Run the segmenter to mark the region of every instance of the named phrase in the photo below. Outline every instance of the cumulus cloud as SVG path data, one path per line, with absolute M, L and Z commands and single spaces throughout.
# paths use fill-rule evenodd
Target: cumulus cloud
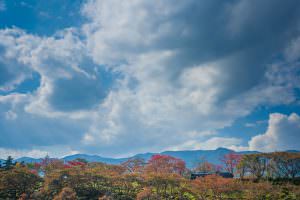
M 291 115 L 286 115 L 278 113 L 272 113 L 269 118 L 268 127 L 266 132 L 260 135 L 253 137 L 249 142 L 249 150 L 270 151 L 277 151 L 292 150 L 296 150 L 300 149 L 300 145 L 298 141 L 300 136 L 300 116 L 295 113 L 289 114 Z
M 261 105 L 287 105 L 296 102 L 295 88 L 299 88 L 299 65 L 297 61 L 300 15 L 299 1 L 263 1 L 256 0 L 250 3 L 246 1 L 201 1 L 189 0 L 174 4 L 172 0 L 160 1 L 146 1 L 90 0 L 82 7 L 82 14 L 87 20 L 82 26 L 58 31 L 53 35 L 44 38 L 16 28 L 0 30 L 0 88 L 10 94 L 0 97 L 1 125 L 4 129 L 0 143 L 7 148 L 17 147 L 21 137 L 25 146 L 66 145 L 73 149 L 113 156 L 148 151 L 158 151 L 175 148 L 195 148 L 212 149 L 219 146 L 236 147 L 242 143 L 241 138 L 219 136 L 217 130 L 230 126 L 236 119 L 250 114 L 253 109 Z M 21 95 L 13 93 L 13 89 L 29 78 L 33 72 L 40 75 L 39 87 L 28 94 Z M 273 57 L 281 53 L 283 57 L 279 62 Z M 280 8 L 278 13 L 271 12 L 276 8 Z
M 7 94 L 0 96 L 1 108 L 0 123 L 2 131 L 0 141 L 2 147 L 10 148 L 15 147 L 30 148 L 31 146 L 66 145 L 77 143 L 74 138 L 81 138 L 87 125 L 86 123 L 87 119 L 81 120 L 82 110 L 89 109 L 95 104 L 103 98 L 103 92 L 99 85 L 102 85 L 97 71 L 85 56 L 86 52 L 82 43 L 78 38 L 74 30 L 67 30 L 60 32 L 53 36 L 43 38 L 35 35 L 29 34 L 22 30 L 14 28 L 12 29 L 4 29 L 0 31 L 1 39 L 0 44 L 2 52 L 2 58 L 7 64 L 11 59 L 16 65 L 2 65 L 5 70 L 10 70 L 16 74 L 26 78 L 15 85 L 20 85 L 23 81 L 28 79 L 32 73 L 37 73 L 40 77 L 40 83 L 37 89 L 24 94 L 21 94 L 11 89 L 7 90 Z M 74 120 L 71 120 L 72 116 L 76 118 L 76 126 L 74 126 Z M 71 104 L 72 110 L 69 109 Z M 93 84 L 97 80 L 97 84 Z
M 106 88 L 102 86 L 103 84 L 102 76 L 105 72 L 100 72 L 99 66 L 95 65 L 87 55 L 88 53 L 83 42 L 80 39 L 75 29 L 68 29 L 58 32 L 54 36 L 45 38 L 29 34 L 19 29 L 5 29 L 1 31 L 1 41 L 0 45 L 2 48 L 4 60 L 12 59 L 15 63 L 11 66 L 6 63 L 1 66 L 2 71 L 7 72 L 0 74 L 6 78 L 1 78 L 2 81 L 10 77 L 8 72 L 19 74 L 24 78 L 18 78 L 16 85 L 20 84 L 25 79 L 26 71 L 30 75 L 34 72 L 41 76 L 40 86 L 35 95 L 35 100 L 30 103 L 32 104 L 27 106 L 27 110 L 39 113 L 45 111 L 49 113 L 57 111 L 75 111 L 89 108 L 98 103 L 105 97 L 105 91 L 109 88 L 107 83 Z M 9 85 L 12 86 L 11 82 Z
M 125 2 L 113 1 L 91 1 L 84 7 L 83 12 L 90 21 L 83 28 L 87 36 L 87 43 L 95 62 L 105 65 L 123 73 L 126 78 L 121 84 L 119 91 L 113 91 L 110 97 L 105 100 L 106 113 L 99 116 L 109 116 L 107 122 L 98 120 L 87 133 L 83 140 L 92 146 L 100 141 L 104 148 L 96 147 L 104 151 L 106 140 L 108 145 L 116 143 L 123 148 L 130 148 L 131 144 L 127 142 L 126 137 L 135 138 L 136 142 L 142 148 L 151 142 L 153 148 L 168 147 L 176 146 L 189 140 L 195 143 L 209 139 L 201 136 L 204 131 L 211 129 L 220 129 L 231 125 L 233 121 L 239 117 L 248 115 L 257 105 L 270 105 L 289 104 L 295 101 L 294 82 L 300 77 L 290 74 L 290 66 L 285 66 L 288 70 L 278 69 L 284 64 L 266 64 L 272 61 L 273 54 L 283 51 L 298 34 L 297 8 L 294 2 L 283 3 L 279 1 L 275 2 L 276 6 L 284 7 L 280 16 L 284 14 L 284 20 L 272 14 L 270 2 L 263 3 L 256 1 L 253 5 L 243 1 L 236 2 L 188 1 L 175 4 L 171 1 L 156 2 L 136 1 Z M 191 137 L 187 133 L 197 129 L 199 134 L 195 137 Z M 160 139 L 167 136 L 169 140 L 165 143 Z M 251 15 L 251 9 L 259 13 L 255 16 Z M 294 19 L 290 20 L 287 15 Z
M 240 93 L 256 85 L 263 76 L 266 69 L 265 63 L 270 62 L 271 56 L 282 48 L 298 33 L 297 6 L 297 2 L 289 1 L 288 3 L 279 1 L 266 2 L 256 1 L 250 4 L 245 1 L 230 1 L 226 2 L 218 1 L 195 1 L 191 0 L 175 4 L 171 1 L 155 2 L 138 1 L 122 2 L 116 1 L 90 1 L 83 9 L 85 15 L 89 17 L 91 23 L 84 26 L 88 36 L 87 39 L 88 45 L 96 62 L 110 64 L 117 64 L 121 62 L 136 64 L 140 57 L 145 58 L 148 54 L 170 52 L 158 68 L 163 72 L 158 78 L 168 78 L 174 84 L 184 69 L 206 63 L 218 61 L 222 75 L 218 81 L 222 83 L 223 88 L 218 95 L 222 100 Z M 282 8 L 281 15 L 276 16 L 269 12 L 272 8 L 271 4 Z M 153 68 L 145 67 L 135 68 L 135 72 L 139 74 L 139 69 L 148 72 L 150 77 L 153 73 Z M 236 31 L 232 36 L 232 25 Z M 244 18 L 246 10 L 248 14 Z M 252 16 L 253 11 L 257 14 Z
M 6 31 L 8 30 L 1 30 L 0 39 L 0 91 L 10 91 L 14 89 L 18 85 L 26 79 L 30 77 L 30 71 L 24 64 L 20 62 L 16 59 L 18 56 L 16 53 L 14 48 L 16 48 L 15 43 L 16 38 L 14 36 L 21 30 Z M 6 48 L 9 47 L 13 47 L 9 49 Z

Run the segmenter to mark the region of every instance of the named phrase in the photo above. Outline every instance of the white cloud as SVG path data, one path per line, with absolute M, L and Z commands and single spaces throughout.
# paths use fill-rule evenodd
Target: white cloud
M 207 1 L 187 1 L 176 4 L 170 1 L 151 3 L 144 1 L 132 1 L 128 2 L 112 1 L 98 1 L 94 0 L 85 5 L 83 12 L 91 22 L 84 25 L 83 29 L 87 37 L 87 46 L 95 62 L 106 65 L 123 74 L 125 79 L 120 82 L 116 90 L 111 92 L 99 108 L 95 119 L 83 140 L 91 148 L 99 149 L 103 152 L 112 145 L 125 149 L 131 149 L 137 152 L 153 150 L 158 151 L 176 146 L 184 146 L 188 143 L 197 146 L 195 141 L 201 140 L 208 141 L 211 137 L 203 137 L 202 133 L 212 129 L 217 130 L 231 125 L 235 119 L 250 114 L 253 109 L 260 105 L 276 105 L 293 103 L 296 99 L 293 90 L 295 86 L 293 75 L 282 70 L 276 74 L 272 65 L 266 66 L 262 60 L 281 50 L 291 38 L 281 37 L 284 31 L 280 29 L 275 40 L 269 40 L 270 31 L 260 32 L 261 36 L 253 43 L 248 43 L 254 39 L 247 32 L 254 22 L 260 26 L 264 26 L 259 19 L 251 15 L 242 19 L 240 15 L 250 6 L 251 10 L 256 8 L 244 2 L 233 6 L 228 3 L 217 4 Z M 228 22 L 213 21 L 207 22 L 200 19 L 207 19 L 209 14 L 205 11 L 213 8 L 218 15 L 217 19 L 226 18 Z M 263 3 L 258 15 L 268 22 L 272 21 L 274 17 L 263 13 L 270 8 Z M 240 144 L 236 140 L 223 139 L 231 146 L 235 147 Z M 186 134 L 195 130 L 198 134 L 193 136 Z M 203 143 L 204 148 L 215 145 L 208 143 Z M 128 138 L 134 138 L 136 146 Z M 233 33 L 236 39 L 229 39 Z M 216 31 L 224 34 L 216 36 Z M 188 12 L 192 7 L 195 12 Z M 216 49 L 217 45 L 225 48 Z M 167 141 L 160 139 L 168 137 Z M 211 31 L 208 27 L 215 27 Z M 295 28 L 290 26 L 291 32 Z M 279 77 L 285 80 L 279 81 Z
M 15 159 L 22 157 L 42 158 L 46 156 L 47 155 L 51 157 L 57 158 L 61 158 L 68 155 L 72 155 L 80 152 L 72 150 L 70 148 L 63 146 L 49 146 L 47 147 L 37 147 L 30 149 L 20 149 L 4 148 L 0 148 L 0 157 L 1 159 L 5 159 L 9 156 L 11 156 Z
M 267 123 L 267 120 L 260 120 L 256 121 L 252 123 L 247 123 L 246 122 L 245 127 L 249 127 L 250 128 L 255 127 L 262 124 Z
M 237 149 L 241 144 L 242 140 L 238 138 L 228 137 L 213 137 L 205 141 L 201 142 L 201 140 L 194 140 L 188 141 L 178 146 L 171 148 L 173 150 L 188 150 L 186 149 L 197 150 L 201 149 L 204 150 L 213 150 L 218 148 L 221 147 L 232 149 Z
M 28 138 L 28 145 L 62 143 L 81 150 L 109 155 L 129 154 L 147 151 L 158 151 L 174 148 L 194 148 L 211 149 L 219 146 L 240 148 L 241 138 L 224 138 L 215 131 L 230 126 L 236 119 L 250 114 L 253 109 L 261 105 L 273 105 L 290 104 L 296 101 L 294 88 L 299 86 L 298 66 L 293 63 L 273 63 L 267 65 L 273 56 L 285 50 L 296 38 L 287 36 L 286 31 L 295 32 L 295 24 L 291 23 L 289 27 L 283 26 L 284 22 L 278 23 L 276 34 L 269 30 L 262 31 L 252 26 L 253 22 L 259 27 L 264 27 L 266 23 L 278 19 L 270 12 L 264 12 L 269 9 L 269 4 L 262 4 L 257 11 L 257 15 L 240 18 L 246 10 L 256 8 L 246 2 L 234 6 L 227 2 L 200 1 L 190 0 L 174 4 L 172 0 L 151 2 L 138 0 L 128 1 L 106 0 L 93 0 L 84 5 L 83 14 L 90 20 L 81 27 L 63 30 L 51 36 L 45 37 L 29 34 L 19 29 L 5 29 L 0 31 L 0 43 L 4 48 L 2 61 L 10 64 L 14 69 L 7 74 L 13 74 L 11 80 L 7 81 L 6 89 L 13 88 L 29 76 L 32 71 L 40 75 L 40 86 L 32 93 L 24 95 L 18 102 L 10 104 L 6 99 L 17 99 L 13 93 L 0 98 L 3 102 L 1 110 L 4 114 L 3 123 L 17 123 L 9 125 L 34 129 L 21 134 L 14 130 L 11 134 Z M 102 93 L 107 81 L 101 73 L 108 73 L 113 83 L 106 93 Z M 256 37 L 249 33 L 249 28 L 262 37 Z M 13 120 L 6 120 L 14 118 L 11 112 L 19 116 Z M 50 126 L 49 131 L 41 126 Z M 279 0 L 276 5 L 282 6 Z M 260 5 L 259 0 L 254 5 Z M 298 46 L 297 42 L 291 44 Z
M 23 150 L 10 149 L 0 148 L 0 158 L 5 159 L 9 156 L 12 156 L 14 159 L 22 157 L 27 157 L 40 158 L 45 157 L 48 153 L 49 152 L 38 150 Z
M 295 61 L 300 58 L 300 37 L 297 38 L 291 41 L 290 45 L 287 48 L 285 52 L 285 55 L 289 61 Z
M 6 119 L 11 120 L 15 120 L 17 118 L 17 114 L 14 112 L 10 110 L 6 112 L 5 115 Z
M 260 135 L 253 137 L 249 142 L 249 150 L 270 151 L 296 150 L 300 150 L 300 145 L 298 141 L 300 137 L 300 118 L 298 114 L 293 113 L 289 115 L 286 115 L 278 113 L 270 114 L 267 131 Z

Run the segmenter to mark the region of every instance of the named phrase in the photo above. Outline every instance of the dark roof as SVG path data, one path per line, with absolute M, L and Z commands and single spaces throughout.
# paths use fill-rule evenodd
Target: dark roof
M 208 175 L 217 174 L 214 172 L 195 172 L 191 174 L 198 175 Z
M 228 172 L 193 172 L 195 173 L 191 173 L 191 179 L 195 179 L 197 177 L 204 177 L 208 175 L 211 175 L 216 174 L 225 178 L 232 178 L 235 176 L 232 173 Z

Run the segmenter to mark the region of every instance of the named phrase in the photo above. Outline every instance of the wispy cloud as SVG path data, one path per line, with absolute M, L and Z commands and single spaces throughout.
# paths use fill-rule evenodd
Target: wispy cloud
M 251 127 L 249 128 L 254 127 L 255 127 L 259 125 L 267 123 L 267 120 L 257 120 L 259 121 L 255 121 L 254 123 L 247 123 L 246 122 L 245 127 Z

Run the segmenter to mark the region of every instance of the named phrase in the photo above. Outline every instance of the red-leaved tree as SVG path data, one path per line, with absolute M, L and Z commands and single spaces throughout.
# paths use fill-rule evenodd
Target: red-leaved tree
M 232 153 L 231 153 L 224 155 L 224 157 L 220 159 L 222 160 L 221 161 L 224 165 L 225 170 L 231 173 L 234 173 L 237 166 L 241 160 L 242 156 L 238 154 Z
M 150 172 L 159 173 L 173 173 L 182 175 L 184 172 L 186 168 L 185 163 L 183 160 L 170 156 L 166 155 L 161 155 L 157 154 L 159 155 L 153 155 L 149 161 L 146 167 L 146 171 Z

